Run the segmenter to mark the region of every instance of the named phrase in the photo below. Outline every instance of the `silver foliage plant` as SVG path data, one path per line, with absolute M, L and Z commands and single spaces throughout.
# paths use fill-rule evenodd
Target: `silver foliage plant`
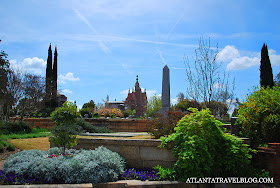
M 58 148 L 52 148 L 48 151 L 32 150 L 25 150 L 10 156 L 3 166 L 4 173 L 11 173 L 44 179 L 47 183 L 55 183 L 59 182 L 70 183 L 97 183 L 115 181 L 118 179 L 119 174 L 124 171 L 125 163 L 123 158 L 118 154 L 109 150 L 102 146 L 93 150 L 73 150 L 75 149 L 66 150 L 66 155 L 69 157 L 61 156 L 63 155 L 51 158 L 45 157 L 49 155 L 58 155 L 63 152 Z

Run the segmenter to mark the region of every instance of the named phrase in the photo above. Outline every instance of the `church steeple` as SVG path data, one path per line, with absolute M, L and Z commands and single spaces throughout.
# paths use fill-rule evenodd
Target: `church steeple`
M 138 74 L 136 77 L 135 90 L 136 91 L 141 90 L 138 80 Z

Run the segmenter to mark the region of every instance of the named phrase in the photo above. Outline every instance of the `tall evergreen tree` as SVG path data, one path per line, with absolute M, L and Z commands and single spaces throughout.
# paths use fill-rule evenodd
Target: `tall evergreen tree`
M 47 66 L 46 71 L 46 93 L 45 104 L 47 108 L 51 107 L 52 88 L 52 54 L 51 43 L 48 50 Z
M 264 42 L 261 52 L 260 70 L 260 83 L 261 87 L 268 87 L 272 88 L 274 85 L 272 69 L 268 53 L 267 45 Z
M 57 107 L 57 58 L 58 54 L 57 51 L 57 47 L 55 47 L 54 58 L 53 68 L 52 73 L 52 107 Z

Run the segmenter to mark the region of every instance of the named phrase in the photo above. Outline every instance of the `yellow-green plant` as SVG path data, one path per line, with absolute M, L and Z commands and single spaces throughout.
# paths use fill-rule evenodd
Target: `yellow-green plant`
M 246 101 L 242 103 L 239 107 L 238 115 L 239 119 L 238 120 L 242 136 L 245 136 L 250 138 L 253 145 L 263 144 L 270 142 L 280 142 L 280 87 L 266 88 L 260 87 L 262 88 L 257 87 L 253 93 L 247 96 Z
M 68 101 L 64 103 L 62 107 L 58 108 L 51 114 L 51 118 L 56 124 L 56 125 L 52 130 L 54 137 L 51 138 L 51 141 L 57 146 L 62 147 L 64 152 L 66 148 L 70 148 L 75 145 L 76 145 L 76 136 L 78 133 L 78 128 L 76 124 L 75 123 L 77 117 L 79 117 L 79 113 L 77 112 L 77 108 L 75 104 Z
M 175 128 L 176 132 L 166 137 L 161 137 L 161 147 L 166 147 L 167 143 L 174 142 L 175 145 L 173 151 L 174 154 L 178 159 L 175 164 L 173 173 L 166 173 L 173 177 L 175 172 L 175 178 L 184 181 L 190 177 L 222 177 L 243 176 L 243 177 L 252 175 L 252 169 L 250 165 L 250 158 L 252 157 L 250 153 L 251 149 L 247 147 L 247 145 L 243 144 L 241 140 L 231 135 L 223 133 L 220 128 L 223 124 L 219 121 L 215 120 L 214 116 L 210 114 L 209 109 L 198 111 L 197 109 L 189 108 L 192 113 L 185 116 L 180 120 Z

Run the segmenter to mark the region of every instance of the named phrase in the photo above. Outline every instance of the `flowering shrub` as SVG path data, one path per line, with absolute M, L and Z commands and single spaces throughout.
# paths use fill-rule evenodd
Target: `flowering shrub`
M 35 177 L 42 180 L 45 183 L 96 183 L 114 181 L 118 179 L 118 175 L 124 171 L 124 159 L 116 153 L 109 150 L 104 147 L 100 147 L 94 150 L 66 150 L 65 152 L 66 156 L 59 155 L 63 151 L 58 148 L 52 148 L 48 151 L 32 150 L 25 150 L 10 156 L 6 162 L 4 163 L 3 170 L 5 174 L 15 174 L 18 176 L 22 176 L 30 178 Z M 51 156 L 53 157 L 46 157 Z
M 65 155 L 61 154 L 55 155 L 56 154 L 52 154 L 50 155 L 46 155 L 42 157 L 45 158 L 52 158 L 61 156 L 68 157 L 73 157 L 73 155 L 71 154 L 63 154 Z
M 123 114 L 120 109 L 115 109 L 115 108 L 113 109 L 103 108 L 99 110 L 98 113 L 100 116 L 107 117 L 113 117 L 111 118 L 119 117 L 123 117 Z
M 256 88 L 252 94 L 247 96 L 246 101 L 242 103 L 239 107 L 238 115 L 239 119 L 238 120 L 242 136 L 245 136 L 250 138 L 253 145 L 257 146 L 255 145 L 271 142 L 280 142 L 280 105 L 279 101 L 280 91 L 280 87 L 275 87 L 271 88 Z
M 121 179 L 130 180 L 139 180 L 143 181 L 150 180 L 159 180 L 160 176 L 159 176 L 158 172 L 152 169 L 146 168 L 144 169 L 130 168 L 126 170 L 125 171 L 125 172 L 121 174 Z

